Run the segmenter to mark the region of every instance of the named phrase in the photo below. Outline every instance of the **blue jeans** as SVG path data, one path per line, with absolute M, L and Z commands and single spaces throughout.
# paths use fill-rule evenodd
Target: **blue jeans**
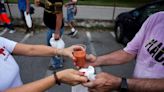
M 51 59 L 51 63 L 53 67 L 60 67 L 61 64 L 62 66 L 63 61 L 61 60 L 56 59 L 56 57 L 54 55 Z M 49 41 L 50 41 L 51 38 L 53 33 L 56 31 L 53 29 L 48 28 L 47 37 L 47 45 L 50 46 L 51 46 Z M 64 26 L 60 31 L 61 37 L 64 32 Z M 61 59 L 62 59 L 62 58 L 61 57 Z

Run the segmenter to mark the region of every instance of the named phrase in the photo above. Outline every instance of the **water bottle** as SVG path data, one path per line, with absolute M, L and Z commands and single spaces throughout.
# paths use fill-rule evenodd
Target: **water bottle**
M 55 40 L 54 38 L 54 34 L 53 34 L 51 39 L 50 40 L 50 45 L 54 48 L 63 49 L 65 46 L 65 44 L 63 40 L 62 39 L 61 37 L 59 40 Z M 63 62 L 63 57 L 59 55 L 55 55 L 57 56 L 53 57 L 53 60 L 55 64 L 55 67 L 59 68 L 57 67 L 63 67 L 61 66 Z

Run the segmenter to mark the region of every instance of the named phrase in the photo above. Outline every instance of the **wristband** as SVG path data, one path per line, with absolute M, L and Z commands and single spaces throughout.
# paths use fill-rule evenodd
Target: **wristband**
M 120 92 L 128 92 L 128 86 L 127 79 L 123 77 L 122 78 L 122 79 L 120 87 Z
M 59 85 L 61 84 L 57 76 L 55 70 L 53 73 L 55 79 L 55 83 Z

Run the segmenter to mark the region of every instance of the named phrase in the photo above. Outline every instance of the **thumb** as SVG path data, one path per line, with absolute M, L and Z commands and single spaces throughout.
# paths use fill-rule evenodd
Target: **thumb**
M 96 65 L 94 62 L 92 63 L 86 63 L 84 66 L 84 67 L 93 66 L 95 67 Z
M 95 62 L 96 60 L 96 56 L 95 56 L 91 54 L 87 55 L 86 54 L 86 59 L 90 61 L 91 62 Z
M 81 84 L 85 87 L 91 88 L 95 86 L 94 85 L 92 81 L 89 82 Z

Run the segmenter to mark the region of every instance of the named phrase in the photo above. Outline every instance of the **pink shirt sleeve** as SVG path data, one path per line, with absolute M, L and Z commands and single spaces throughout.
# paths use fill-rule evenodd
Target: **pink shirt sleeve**
M 123 50 L 127 52 L 128 53 L 135 55 L 139 52 L 138 51 L 141 47 L 144 40 L 144 38 L 146 34 L 147 30 L 148 30 L 150 25 L 149 24 L 151 23 L 152 19 L 153 16 L 150 16 L 143 24 L 142 26 L 135 36 L 127 45 Z

